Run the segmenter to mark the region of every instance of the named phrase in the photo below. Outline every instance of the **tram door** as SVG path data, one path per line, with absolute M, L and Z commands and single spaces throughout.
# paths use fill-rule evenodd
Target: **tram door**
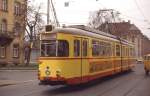
M 81 60 L 77 63 L 79 63 L 80 73 L 79 72 L 81 79 L 82 82 L 83 78 L 83 77 L 86 73 L 87 68 L 88 64 L 87 65 L 88 61 L 87 58 L 89 53 L 88 50 L 88 45 L 89 47 L 88 40 L 89 39 L 83 38 L 75 38 L 74 43 L 74 56 L 80 59 L 77 60 Z
M 81 39 L 82 43 L 81 48 L 81 54 L 82 52 L 81 57 L 81 74 L 82 72 L 81 76 L 81 80 L 83 80 L 83 76 L 87 75 L 88 69 L 88 56 L 89 52 L 88 54 L 89 50 L 88 52 L 89 46 L 88 48 L 89 44 L 88 39 L 84 38 Z

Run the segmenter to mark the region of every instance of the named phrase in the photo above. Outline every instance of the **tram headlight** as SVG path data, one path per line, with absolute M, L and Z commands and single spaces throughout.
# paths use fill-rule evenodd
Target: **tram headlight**
M 51 73 L 49 70 L 46 70 L 45 73 L 48 77 Z
M 46 69 L 45 74 L 48 76 L 51 74 L 49 66 L 47 66 Z

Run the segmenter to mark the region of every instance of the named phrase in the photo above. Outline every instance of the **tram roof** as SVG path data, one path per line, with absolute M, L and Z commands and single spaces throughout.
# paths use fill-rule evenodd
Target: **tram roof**
M 119 38 L 118 37 L 104 32 L 96 30 L 92 31 L 82 30 L 84 29 L 72 28 L 57 28 L 53 30 L 50 32 L 46 32 L 49 33 L 62 33 L 71 34 L 85 36 L 91 37 L 98 38 L 106 39 L 118 42 L 120 42 Z M 127 41 L 127 40 L 121 39 L 121 42 L 125 44 L 132 44 Z
M 150 54 L 146 54 L 148 55 L 144 55 L 146 56 L 150 56 Z

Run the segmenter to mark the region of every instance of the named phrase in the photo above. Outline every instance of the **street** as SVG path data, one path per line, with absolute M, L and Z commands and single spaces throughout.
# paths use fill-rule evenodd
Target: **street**
M 0 86 L 0 96 L 150 96 L 150 90 L 149 92 L 150 86 L 150 76 L 146 76 L 145 73 L 143 64 L 137 64 L 135 68 L 134 68 L 132 72 L 128 72 L 120 74 L 113 76 L 111 76 L 94 81 L 87 84 L 75 86 L 66 86 L 62 85 L 56 86 L 42 86 L 38 85 L 39 81 L 37 79 L 37 72 L 36 70 L 24 71 L 0 71 L 0 79 L 1 81 L 5 81 L 14 82 L 12 85 Z

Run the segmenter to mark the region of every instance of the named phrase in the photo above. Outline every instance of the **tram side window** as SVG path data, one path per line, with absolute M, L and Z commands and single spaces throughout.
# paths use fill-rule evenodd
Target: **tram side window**
M 147 60 L 146 56 L 144 56 L 144 60 Z
M 105 56 L 106 53 L 105 49 L 106 51 L 105 44 L 104 42 L 100 42 L 100 56 Z
M 107 49 L 106 52 L 107 53 L 106 56 L 111 56 L 112 54 L 111 50 L 111 46 L 108 42 L 106 49 Z
M 130 49 L 130 56 L 134 55 L 133 54 L 132 52 L 133 52 L 131 47 Z
M 130 58 L 130 48 L 128 48 L 128 55 Z
M 69 45 L 67 41 L 65 40 L 60 40 L 58 43 L 58 57 L 68 57 L 69 55 Z
M 122 56 L 125 56 L 125 46 L 122 46 Z
M 145 56 L 145 60 L 148 60 L 148 56 Z
M 118 45 L 116 45 L 116 56 L 120 56 L 120 46 Z
M 100 51 L 99 48 L 99 41 L 93 40 L 92 43 L 92 56 L 99 56 Z
M 76 57 L 80 56 L 80 41 L 78 40 L 74 40 L 74 56 Z
M 148 60 L 150 60 L 150 56 L 148 56 Z
M 148 56 L 146 56 L 146 60 L 150 60 L 150 57 Z
M 83 49 L 82 47 L 83 52 L 83 56 L 87 56 L 87 41 L 85 40 L 83 40 Z
M 148 56 L 145 56 L 145 60 L 148 60 Z
M 128 48 L 126 48 L 126 55 L 128 58 Z

